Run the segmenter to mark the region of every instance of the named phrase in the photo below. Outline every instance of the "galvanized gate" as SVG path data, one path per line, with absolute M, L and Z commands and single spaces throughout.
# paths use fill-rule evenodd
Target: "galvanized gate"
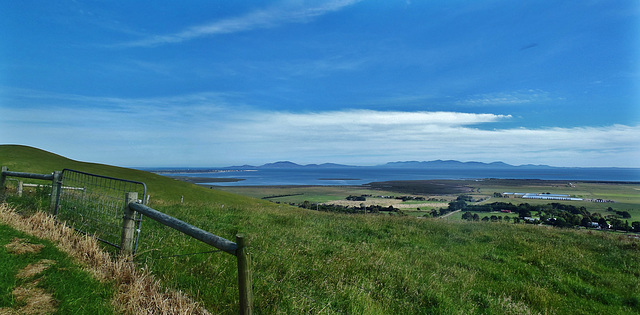
M 83 233 L 94 235 L 100 240 L 115 247 L 120 248 L 121 235 L 123 218 L 123 210 L 127 205 L 125 199 L 126 194 L 130 192 L 137 192 L 142 197 L 141 204 L 145 201 L 147 189 L 145 183 L 86 173 L 69 169 L 64 169 L 61 178 L 62 189 L 58 190 L 60 195 L 54 213 L 59 221 L 64 223 Z M 142 218 L 142 214 L 137 214 L 135 219 L 137 223 L 135 239 L 134 252 L 137 248 Z

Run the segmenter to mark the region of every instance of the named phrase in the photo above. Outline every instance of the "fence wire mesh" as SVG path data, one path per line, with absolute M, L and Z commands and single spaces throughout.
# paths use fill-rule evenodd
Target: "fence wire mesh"
M 62 187 L 57 208 L 57 219 L 84 233 L 94 235 L 100 240 L 115 247 L 120 248 L 120 244 L 125 202 L 125 197 L 128 192 L 138 192 L 138 198 L 144 201 L 146 196 L 146 187 L 145 183 L 80 172 L 68 169 L 64 169 L 62 173 Z M 141 224 L 142 215 L 136 214 L 137 225 L 134 252 L 137 247 Z

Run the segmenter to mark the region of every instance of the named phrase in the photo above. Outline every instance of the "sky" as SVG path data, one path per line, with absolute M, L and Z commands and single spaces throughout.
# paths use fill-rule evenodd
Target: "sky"
M 523 1 L 502 0 L 452 1 L 339 0 L 331 1 L 284 0 L 280 1 L 24 1 L 0 1 L 0 144 L 19 144 L 41 148 L 76 160 L 134 167 L 182 166 L 205 167 L 268 163 L 287 160 L 301 164 L 336 163 L 355 165 L 376 165 L 394 161 L 452 160 L 585 167 L 640 167 L 640 4 L 637 0 Z

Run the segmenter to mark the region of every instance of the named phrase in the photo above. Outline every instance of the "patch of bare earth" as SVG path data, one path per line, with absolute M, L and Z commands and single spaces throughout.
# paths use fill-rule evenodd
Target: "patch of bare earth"
M 16 254 L 35 253 L 39 252 L 45 246 L 41 244 L 33 244 L 28 241 L 29 240 L 18 238 L 17 237 L 12 239 L 10 243 L 5 245 L 5 247 L 9 253 Z
M 37 263 L 28 265 L 24 268 L 19 271 L 16 276 L 18 278 L 28 278 L 32 277 L 41 273 L 47 269 L 52 265 L 56 263 L 56 261 L 54 260 L 50 260 L 44 259 L 42 260 L 41 260 Z
M 17 287 L 13 289 L 12 293 L 15 299 L 21 306 L 14 310 L 8 308 L 0 309 L 0 314 L 50 314 L 56 311 L 56 302 L 51 294 L 47 293 L 44 289 L 37 287 L 40 277 L 30 282 Z M 32 244 L 25 239 L 15 238 L 5 246 L 10 253 L 17 255 L 39 252 L 45 245 L 40 244 Z M 46 270 L 52 265 L 57 262 L 53 260 L 43 259 L 36 263 L 30 264 L 18 271 L 16 277 L 20 279 L 25 279 L 34 277 L 39 275 Z
M 15 314 L 50 314 L 56 312 L 56 302 L 52 296 L 43 289 L 36 286 L 38 285 L 39 279 L 15 288 L 12 292 L 15 299 L 19 302 L 24 305 L 17 309 Z

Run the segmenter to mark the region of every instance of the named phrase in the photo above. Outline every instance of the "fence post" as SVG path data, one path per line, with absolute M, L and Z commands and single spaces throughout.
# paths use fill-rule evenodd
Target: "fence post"
M 17 195 L 20 197 L 22 197 L 23 193 L 23 183 L 24 185 L 23 181 L 18 181 L 17 186 Z
M 251 315 L 253 308 L 253 295 L 252 291 L 251 264 L 250 257 L 245 244 L 245 238 L 243 234 L 236 234 L 236 241 L 237 247 L 236 252 L 238 271 L 238 280 L 240 312 L 238 313 L 245 315 Z
M 8 167 L 4 166 L 2 166 L 0 170 L 0 202 L 6 201 L 5 200 L 6 186 L 6 177 L 3 173 L 9 170 Z
M 58 201 L 60 196 L 61 186 L 61 172 L 59 171 L 54 171 L 53 174 L 51 193 L 50 200 L 50 212 L 55 216 L 57 216 Z
M 136 212 L 129 207 L 129 203 L 138 201 L 138 192 L 128 192 L 125 197 L 125 203 L 123 221 L 121 239 L 121 254 L 125 255 L 129 255 L 133 254 L 133 250 L 135 227 L 135 214 Z

